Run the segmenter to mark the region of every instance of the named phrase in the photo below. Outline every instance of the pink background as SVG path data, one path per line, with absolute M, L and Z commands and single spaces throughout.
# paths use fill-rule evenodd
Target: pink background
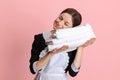
M 82 24 L 89 23 L 92 25 L 94 30 L 97 37 L 96 41 L 93 45 L 88 47 L 84 49 L 84 52 L 82 61 L 82 65 L 81 69 L 79 73 L 75 78 L 71 78 L 71 80 L 120 80 L 120 27 L 120 0 L 57 0 L 5 0 L 0 0 L 0 80 L 33 80 L 33 79 L 35 75 L 32 75 L 29 70 L 29 62 L 31 47 L 33 40 L 34 35 L 42 32 L 51 30 L 54 19 L 58 16 L 60 12 L 66 8 L 71 7 L 76 9 L 81 13 L 83 17 L 83 21 Z

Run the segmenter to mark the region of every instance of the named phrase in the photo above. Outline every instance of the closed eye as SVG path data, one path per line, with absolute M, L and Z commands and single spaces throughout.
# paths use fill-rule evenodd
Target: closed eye
M 69 26 L 69 23 L 67 22 L 64 23 L 66 24 L 64 25 Z

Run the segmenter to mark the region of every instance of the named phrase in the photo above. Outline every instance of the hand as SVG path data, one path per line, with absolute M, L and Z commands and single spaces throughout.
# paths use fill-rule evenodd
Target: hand
M 50 51 L 50 54 L 54 54 L 64 51 L 68 49 L 68 47 L 69 46 L 65 45 L 60 48 L 55 48 L 54 50 Z
M 96 38 L 91 38 L 91 39 L 87 41 L 87 42 L 82 45 L 82 47 L 86 47 L 93 44 L 95 42 Z
M 50 31 L 51 33 L 51 38 L 55 38 L 54 33 L 55 35 L 56 30 L 52 30 Z
M 50 31 L 52 35 L 53 34 L 57 31 L 55 30 L 52 30 Z

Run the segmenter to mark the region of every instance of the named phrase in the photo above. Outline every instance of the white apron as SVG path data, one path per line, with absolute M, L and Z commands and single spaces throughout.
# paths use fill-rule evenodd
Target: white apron
M 69 61 L 68 53 L 64 52 L 59 53 L 55 54 L 54 54 L 52 58 L 51 58 L 46 66 L 45 65 L 41 71 L 39 71 L 34 80 L 69 80 L 66 73 L 65 72 L 66 67 L 67 68 Z M 40 54 L 41 57 L 42 55 L 42 57 L 46 55 L 47 54 L 42 53 L 44 54 Z

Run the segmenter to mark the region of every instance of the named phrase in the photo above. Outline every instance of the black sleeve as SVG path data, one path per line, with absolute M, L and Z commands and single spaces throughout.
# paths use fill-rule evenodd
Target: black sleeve
M 46 47 L 45 42 L 43 38 L 42 34 L 39 34 L 34 36 L 34 40 L 32 44 L 31 54 L 30 61 L 29 59 L 30 64 L 29 67 L 32 74 L 36 74 L 35 73 L 33 69 L 33 64 L 34 62 L 39 60 L 39 55 L 42 50 Z
M 78 72 L 74 72 L 71 67 L 72 62 L 73 63 L 77 50 L 77 49 L 71 52 L 68 52 L 68 54 L 70 58 L 69 59 L 69 63 L 67 68 L 66 69 L 66 73 L 68 71 L 70 75 L 70 76 L 75 77 L 76 76 Z

